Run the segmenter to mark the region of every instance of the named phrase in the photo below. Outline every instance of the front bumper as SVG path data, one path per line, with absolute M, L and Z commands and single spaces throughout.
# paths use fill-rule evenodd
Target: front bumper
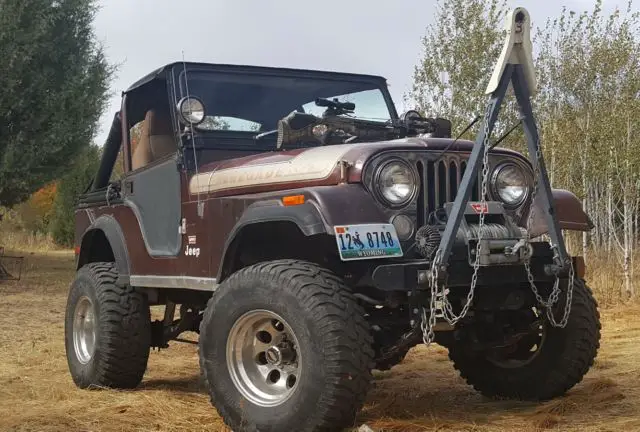
M 412 259 L 410 260 L 399 260 L 378 266 L 372 269 L 370 276 L 373 284 L 377 289 L 384 291 L 407 291 L 426 290 L 430 289 L 428 274 L 431 267 L 431 262 L 424 259 Z M 487 286 L 521 284 L 529 282 L 524 265 L 492 265 L 481 267 L 478 272 L 477 281 L 477 286 Z M 469 264 L 465 250 L 454 250 L 446 273 L 446 285 L 450 288 L 470 286 L 473 269 Z M 530 266 L 535 282 L 552 283 L 556 277 L 545 273 L 545 266 L 553 264 L 553 254 L 547 242 L 534 242 Z M 583 278 L 585 271 L 584 259 L 580 256 L 574 256 L 572 260 L 576 278 Z

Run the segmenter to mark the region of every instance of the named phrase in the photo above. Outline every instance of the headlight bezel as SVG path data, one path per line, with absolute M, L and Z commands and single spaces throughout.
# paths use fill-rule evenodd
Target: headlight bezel
M 200 125 L 206 118 L 206 108 L 203 102 L 199 97 L 193 96 L 186 96 L 179 100 L 176 106 L 177 111 L 181 122 L 187 126 L 193 125 L 194 126 Z M 185 113 L 185 109 L 189 103 L 193 103 L 201 105 L 201 110 L 191 110 L 189 114 Z M 199 119 L 189 118 L 189 115 L 193 115 L 194 111 L 201 111 L 203 116 Z
M 411 203 L 416 197 L 418 190 L 418 176 L 412 165 L 404 159 L 397 157 L 391 157 L 378 164 L 373 177 L 373 190 L 378 200 L 391 209 L 400 209 L 405 207 Z M 413 187 L 411 191 L 403 201 L 396 203 L 389 200 L 383 195 L 381 177 L 385 169 L 393 164 L 403 165 L 410 175 Z
M 528 171 L 518 163 L 511 161 L 502 161 L 495 166 L 491 175 L 491 192 L 494 198 L 501 202 L 506 208 L 515 209 L 526 203 L 531 193 L 532 182 Z M 524 181 L 525 191 L 522 196 L 518 201 L 510 203 L 504 200 L 498 190 L 498 183 L 497 183 L 499 175 L 507 168 L 514 168 L 519 171 Z

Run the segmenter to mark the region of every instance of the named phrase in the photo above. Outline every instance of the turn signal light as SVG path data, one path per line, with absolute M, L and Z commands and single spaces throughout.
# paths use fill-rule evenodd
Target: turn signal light
M 292 196 L 286 196 L 282 198 L 282 201 L 285 206 L 289 206 L 298 205 L 304 204 L 305 200 L 305 199 L 304 195 L 294 195 Z

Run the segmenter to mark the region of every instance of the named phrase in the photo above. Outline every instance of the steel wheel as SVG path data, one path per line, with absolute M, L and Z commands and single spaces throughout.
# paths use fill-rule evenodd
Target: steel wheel
M 279 405 L 289 399 L 296 389 L 296 384 L 300 378 L 300 371 L 299 366 L 301 362 L 300 351 L 297 339 L 291 328 L 281 316 L 266 310 L 255 310 L 246 313 L 239 318 L 232 327 L 227 340 L 226 353 L 227 366 L 233 383 L 243 396 L 255 404 L 264 407 L 271 407 Z
M 547 330 L 546 323 L 541 322 L 532 332 L 511 346 L 501 348 L 490 351 L 487 356 L 487 360 L 499 367 L 506 368 L 520 368 L 527 365 L 537 358 L 541 351 L 546 338 Z M 532 308 L 536 318 L 540 318 L 543 312 L 537 308 Z
M 73 331 L 73 343 L 76 356 L 79 362 L 86 365 L 93 357 L 95 350 L 96 336 L 94 307 L 90 299 L 83 295 L 78 301 L 75 308 L 74 315 L 72 333 Z

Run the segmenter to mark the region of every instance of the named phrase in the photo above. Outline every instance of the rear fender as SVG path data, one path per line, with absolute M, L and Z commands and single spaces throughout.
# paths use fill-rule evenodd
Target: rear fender
M 118 223 L 112 216 L 106 215 L 102 215 L 95 220 L 85 231 L 82 236 L 80 246 L 80 250 L 77 262 L 77 269 L 92 261 L 92 258 L 96 253 L 93 248 L 98 247 L 97 239 L 103 235 L 106 239 L 111 250 L 116 267 L 118 271 L 120 283 L 128 283 L 130 272 L 129 258 L 124 235 Z
M 560 228 L 564 230 L 585 231 L 590 231 L 594 227 L 593 223 L 587 214 L 583 210 L 581 202 L 572 192 L 561 189 L 552 189 L 552 194 L 557 218 Z M 543 208 L 538 195 L 531 210 L 532 214 L 530 236 L 535 237 L 547 233 L 548 229 Z

